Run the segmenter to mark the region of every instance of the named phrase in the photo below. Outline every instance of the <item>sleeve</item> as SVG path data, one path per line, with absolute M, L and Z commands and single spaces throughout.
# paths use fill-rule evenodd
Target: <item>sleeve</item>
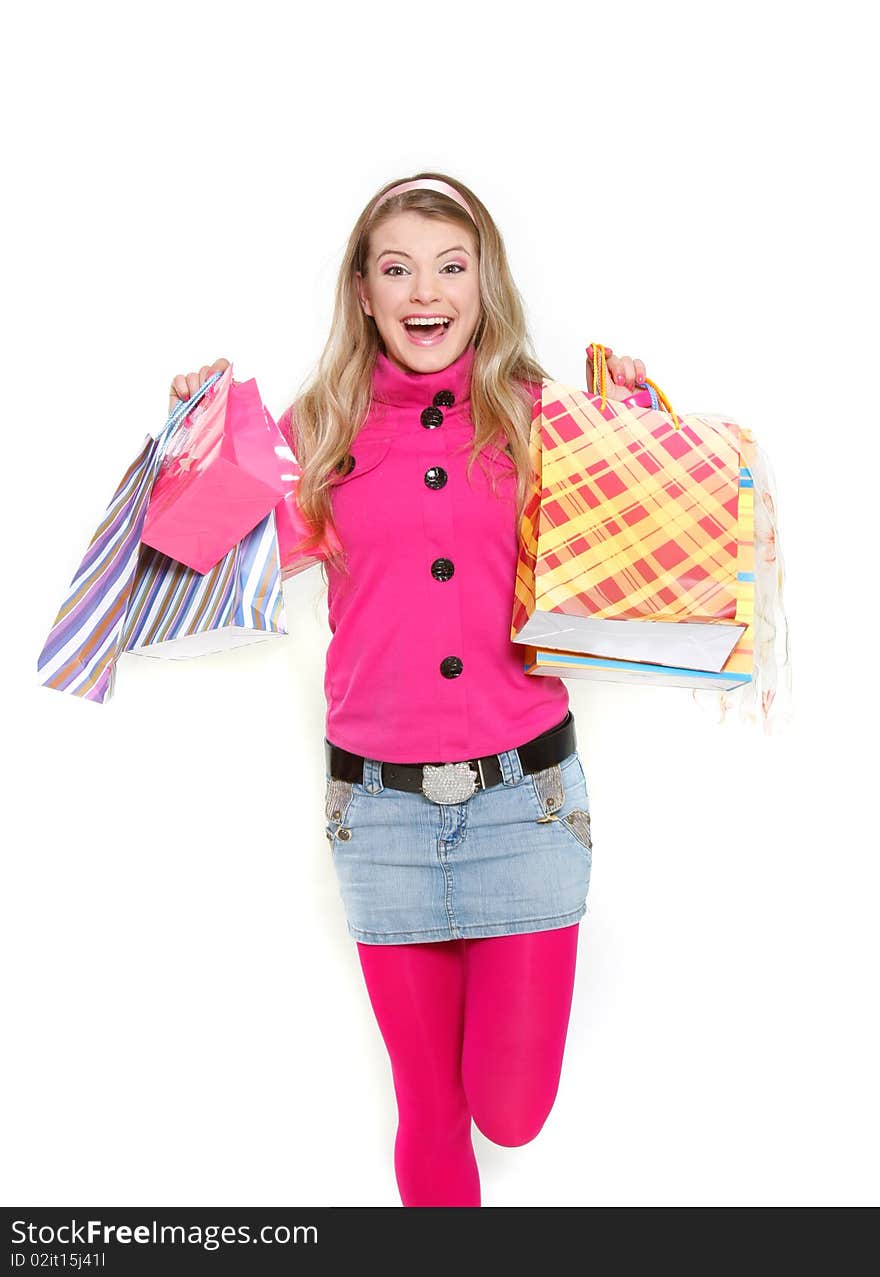
M 296 452 L 293 423 L 293 405 L 289 405 L 277 420 L 277 425 L 294 458 L 293 472 L 284 496 L 275 508 L 282 579 L 287 579 L 321 562 L 329 553 L 341 549 L 341 544 L 332 526 L 325 531 L 325 535 L 316 546 L 307 551 L 301 547 L 302 540 L 310 535 L 310 530 L 299 509 L 296 495 L 300 474 L 300 467 Z
M 278 427 L 282 433 L 286 442 L 296 457 L 293 436 L 293 404 L 289 405 L 277 420 Z

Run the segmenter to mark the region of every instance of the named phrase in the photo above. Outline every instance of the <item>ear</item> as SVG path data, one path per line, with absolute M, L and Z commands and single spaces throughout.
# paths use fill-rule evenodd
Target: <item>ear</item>
M 355 274 L 357 288 L 362 307 L 364 311 L 368 316 L 372 316 L 372 311 L 370 305 L 368 296 L 366 294 L 366 287 L 361 272 L 356 271 Z

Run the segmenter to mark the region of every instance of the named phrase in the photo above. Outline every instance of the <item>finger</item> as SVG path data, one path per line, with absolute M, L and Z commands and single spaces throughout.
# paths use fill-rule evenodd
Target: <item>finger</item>
M 210 365 L 204 365 L 200 370 L 199 375 L 202 384 L 217 372 L 224 372 L 229 366 L 229 361 L 221 358 Z
M 616 359 L 608 362 L 608 375 L 605 381 L 605 392 L 607 397 L 613 399 L 618 399 L 622 398 L 625 391 L 618 387 L 615 372 L 615 368 L 619 366 L 619 360 Z
M 186 379 L 190 397 L 198 391 L 200 384 L 199 374 L 196 372 L 191 372 L 186 375 Z
M 619 361 L 615 374 L 614 380 L 619 385 L 631 386 L 635 371 L 632 359 L 627 356 L 622 356 Z
M 609 378 L 611 382 L 616 385 L 624 385 L 626 380 L 626 371 L 625 356 L 611 358 L 608 362 Z
M 596 352 L 595 344 L 590 344 L 587 348 L 587 357 L 591 364 L 592 363 Z M 606 362 L 612 354 L 612 348 L 606 346 L 604 347 L 606 359 Z
M 177 375 L 172 380 L 171 384 L 172 390 L 170 394 L 168 412 L 170 414 L 180 401 L 187 397 L 186 378 L 182 375 Z
M 646 368 L 644 362 L 639 359 L 635 359 L 634 362 L 637 382 L 643 384 L 646 382 Z

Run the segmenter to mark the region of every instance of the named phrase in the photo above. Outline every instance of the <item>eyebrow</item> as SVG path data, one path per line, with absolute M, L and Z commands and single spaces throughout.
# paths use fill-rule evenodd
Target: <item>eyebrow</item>
M 408 258 L 412 260 L 411 255 L 401 250 L 384 250 L 377 255 L 378 260 L 385 255 L 391 254 Z M 437 255 L 438 258 L 445 255 L 450 252 L 455 251 L 462 251 L 469 255 L 471 255 L 463 245 L 456 245 L 443 251 Z

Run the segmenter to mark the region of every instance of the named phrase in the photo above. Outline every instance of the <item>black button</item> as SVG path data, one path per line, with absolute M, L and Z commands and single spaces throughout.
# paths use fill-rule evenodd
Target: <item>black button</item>
M 445 657 L 440 666 L 440 670 L 443 676 L 447 678 L 453 678 L 459 676 L 463 668 L 463 663 L 460 657 L 454 656 Z
M 441 390 L 435 394 L 432 402 L 435 407 L 449 407 L 453 405 L 455 400 L 454 392 L 448 390 Z
M 421 412 L 420 417 L 421 424 L 426 428 L 435 428 L 443 423 L 443 413 L 439 408 L 431 406 L 426 408 Z
M 444 468 L 440 466 L 432 466 L 425 472 L 424 479 L 425 484 L 433 489 L 439 489 L 445 486 L 448 480 L 448 474 Z
M 453 576 L 455 569 L 452 559 L 442 557 L 434 560 L 431 566 L 431 572 L 435 579 L 442 581 L 448 580 Z
M 344 456 L 336 465 L 334 468 L 337 473 L 343 476 L 347 476 L 353 469 L 356 463 L 355 455 L 350 453 Z

